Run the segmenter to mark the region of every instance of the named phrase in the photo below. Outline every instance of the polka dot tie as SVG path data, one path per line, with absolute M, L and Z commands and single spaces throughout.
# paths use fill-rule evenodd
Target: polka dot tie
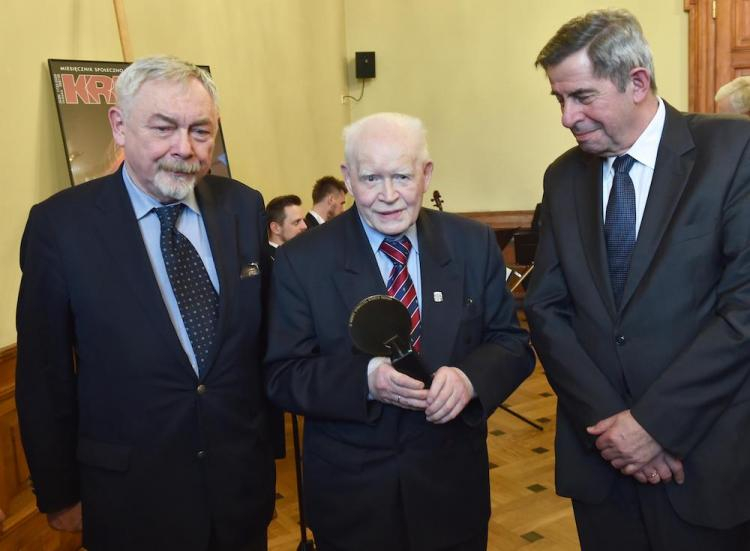
M 399 239 L 385 238 L 379 248 L 393 263 L 393 267 L 390 273 L 387 288 L 388 295 L 398 299 L 407 309 L 411 318 L 411 346 L 414 351 L 419 352 L 421 347 L 421 317 L 415 288 L 408 272 L 407 263 L 412 246 L 407 236 L 403 236 Z
M 202 260 L 191 242 L 176 229 L 176 223 L 184 208 L 184 203 L 153 209 L 158 216 L 161 226 L 160 244 L 166 269 L 197 363 L 199 374 L 204 373 L 209 350 L 214 339 L 216 322 L 218 317 L 218 296 L 211 282 Z
M 628 173 L 636 160 L 627 154 L 616 158 L 613 164 L 614 175 L 613 183 L 607 205 L 604 228 L 611 285 L 617 308 L 619 309 L 630 265 L 631 257 L 636 238 L 636 210 L 634 185 Z

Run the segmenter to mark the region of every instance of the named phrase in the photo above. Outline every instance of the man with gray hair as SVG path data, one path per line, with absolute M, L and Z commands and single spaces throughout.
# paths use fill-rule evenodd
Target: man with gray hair
M 406 115 L 382 112 L 357 121 L 345 130 L 345 162 L 341 168 L 356 205 L 313 232 L 306 232 L 277 250 L 273 278 L 266 380 L 270 398 L 282 409 L 305 415 L 304 470 L 306 509 L 318 550 L 397 551 L 485 551 L 490 511 L 486 419 L 532 370 L 534 362 L 526 334 L 517 324 L 514 302 L 504 285 L 504 265 L 491 229 L 458 216 L 422 209 L 421 204 L 433 171 L 421 121 Z M 427 367 L 429 386 L 397 370 L 390 359 L 356 351 L 346 323 L 357 303 L 370 296 L 387 294 L 402 302 L 410 310 L 410 347 Z
M 741 76 L 722 86 L 716 93 L 715 98 L 718 113 L 729 113 L 745 115 L 750 115 L 750 76 Z
M 624 10 L 599 10 L 566 22 L 540 52 L 536 64 L 544 69 L 562 112 L 562 122 L 579 144 L 551 163 L 544 177 L 543 221 L 533 276 L 525 304 L 533 341 L 558 400 L 556 447 L 557 492 L 571 498 L 583 551 L 738 551 L 746 548 L 750 530 L 750 439 L 744 437 L 750 417 L 750 141 L 750 120 L 680 113 L 657 95 L 651 53 L 636 17 Z
M 208 175 L 219 118 L 216 88 L 210 76 L 198 67 L 169 56 L 137 60 L 122 73 L 117 83 L 118 104 L 108 112 L 115 142 L 124 148 L 125 162 L 115 174 L 62 191 L 32 208 L 21 246 L 22 279 L 17 312 L 18 341 L 17 400 L 21 431 L 39 509 L 47 515 L 52 528 L 83 531 L 83 545 L 90 551 L 265 551 L 266 529 L 273 512 L 275 477 L 260 366 L 267 271 L 263 251 L 266 233 L 261 194 L 234 180 Z

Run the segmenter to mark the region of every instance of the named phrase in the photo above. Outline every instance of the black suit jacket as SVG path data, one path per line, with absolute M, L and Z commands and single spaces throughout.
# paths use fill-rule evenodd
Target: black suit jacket
M 208 176 L 195 188 L 221 285 L 218 331 L 204 376 L 199 380 L 181 346 L 160 293 L 120 172 L 61 192 L 31 209 L 21 248 L 22 279 L 17 314 L 18 337 L 17 402 L 23 440 L 40 510 L 48 513 L 82 500 L 84 519 L 84 544 L 91 551 L 149 549 L 206 551 L 211 520 L 218 538 L 237 548 L 269 523 L 274 501 L 274 467 L 268 439 L 267 404 L 263 394 L 260 361 L 266 265 L 260 252 L 266 235 L 261 195 L 234 180 Z M 254 262 L 260 270 L 247 269 Z
M 305 216 L 304 220 L 308 229 L 311 229 L 317 226 L 321 225 L 315 217 L 309 212 L 305 215 Z
M 609 280 L 602 222 L 602 160 L 573 148 L 547 168 L 540 243 L 526 305 L 534 344 L 559 399 L 557 447 L 557 487 L 560 494 L 594 504 L 606 498 L 614 479 L 620 475 L 601 458 L 584 428 L 629 407 L 637 420 L 666 450 L 684 459 L 686 478 L 684 485 L 669 484 L 666 489 L 676 513 L 691 523 L 724 529 L 750 519 L 750 438 L 745 437 L 750 421 L 750 157 L 750 121 L 680 113 L 667 105 L 665 123 L 648 198 L 619 312 L 615 307 Z
M 459 418 L 442 426 L 426 422 L 424 412 L 411 412 L 368 399 L 367 366 L 370 357 L 354 350 L 346 324 L 353 307 L 364 297 L 387 292 L 355 207 L 312 232 L 306 232 L 278 249 L 274 268 L 266 378 L 269 396 L 280 407 L 306 416 L 304 473 L 306 505 L 311 528 L 323 539 L 336 542 L 343 549 L 397 549 L 404 522 L 413 549 L 433 550 L 485 531 L 490 512 L 485 420 L 530 372 L 534 364 L 525 333 L 518 327 L 513 300 L 504 287 L 504 267 L 493 234 L 488 228 L 466 219 L 423 209 L 417 222 L 422 282 L 423 359 L 432 371 L 443 365 L 457 366 L 468 375 L 478 395 Z M 442 303 L 432 298 L 441 291 Z

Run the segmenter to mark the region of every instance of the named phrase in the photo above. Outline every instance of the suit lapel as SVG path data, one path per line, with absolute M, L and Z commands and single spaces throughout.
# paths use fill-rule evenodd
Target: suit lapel
M 210 183 L 204 178 L 196 187 L 196 196 L 204 222 L 210 245 L 212 257 L 216 268 L 219 281 L 219 314 L 214 341 L 208 355 L 204 375 L 211 369 L 216 358 L 217 352 L 221 347 L 230 318 L 229 313 L 233 303 L 232 297 L 236 295 L 236 286 L 239 280 L 240 267 L 237 263 L 237 258 L 227 251 L 238 251 L 235 214 L 220 206 Z
M 603 229 L 602 194 L 602 162 L 600 158 L 590 155 L 584 155 L 581 161 L 585 164 L 584 177 L 574 182 L 576 210 L 579 230 L 587 262 L 597 289 L 610 314 L 614 317 L 615 313 L 614 299 L 611 288 Z
M 145 313 L 144 319 L 149 320 L 162 334 L 163 340 L 173 351 L 176 357 L 192 371 L 187 357 L 179 341 L 162 296 L 145 246 L 139 225 L 134 213 L 122 176 L 122 166 L 118 172 L 110 176 L 97 199 L 98 211 L 94 222 L 102 239 L 106 240 L 105 248 L 110 254 L 110 269 L 119 271 L 128 286 L 127 291 L 139 302 Z
M 344 242 L 342 251 L 343 257 L 343 263 L 333 275 L 336 286 L 345 304 L 347 312 L 351 313 L 354 308 L 362 299 L 375 294 L 386 294 L 386 289 L 367 237 L 362 227 L 355 205 L 345 213 L 341 215 L 347 217 L 343 228 Z
M 623 294 L 622 307 L 624 309 L 636 290 L 647 269 L 653 260 L 655 253 L 682 195 L 692 170 L 694 161 L 693 157 L 684 154 L 695 148 L 687 123 L 681 114 L 665 102 L 666 113 L 665 124 L 658 150 L 655 168 L 643 217 L 633 253 L 629 272 Z
M 463 294 L 463 266 L 452 258 L 439 221 L 434 213 L 426 209 L 422 209 L 417 224 L 420 255 L 421 285 L 422 331 L 423 335 L 422 354 L 426 364 L 431 370 L 435 370 L 448 362 L 455 344 L 455 340 L 465 306 Z

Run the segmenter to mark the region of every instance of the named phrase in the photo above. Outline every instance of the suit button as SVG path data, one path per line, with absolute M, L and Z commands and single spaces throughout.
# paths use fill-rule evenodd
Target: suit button
M 204 459 L 206 455 L 206 451 L 202 450 L 199 450 L 196 455 L 198 459 Z
M 624 345 L 626 342 L 626 338 L 622 335 L 618 335 L 615 340 L 618 345 Z
M 197 393 L 200 395 L 206 394 L 205 393 L 207 389 L 205 385 L 204 384 L 200 384 L 197 388 Z

